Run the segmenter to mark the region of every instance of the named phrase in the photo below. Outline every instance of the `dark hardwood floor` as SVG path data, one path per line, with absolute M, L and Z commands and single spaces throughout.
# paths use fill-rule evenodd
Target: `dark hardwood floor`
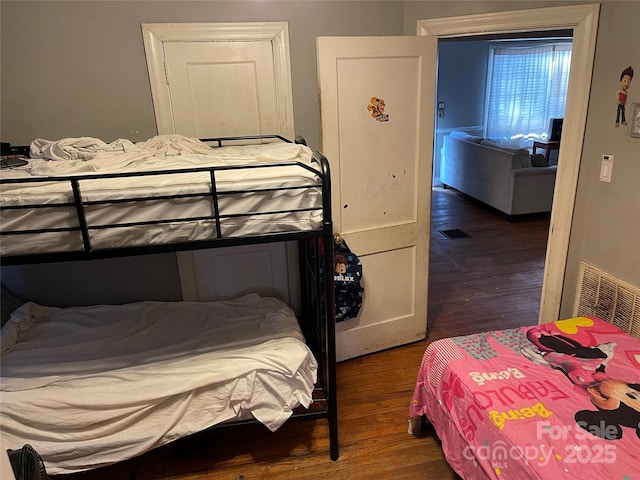
M 549 224 L 549 214 L 525 216 L 510 222 L 507 216 L 475 201 L 451 189 L 435 188 L 433 192 L 431 230 L 428 309 L 428 328 L 430 340 L 448 336 L 471 333 L 479 330 L 489 330 L 537 323 L 542 287 L 545 255 Z M 450 229 L 460 229 L 471 236 L 465 238 L 451 239 L 439 232 Z
M 329 459 L 326 421 L 290 422 L 273 434 L 260 425 L 245 426 L 238 429 L 214 429 L 160 448 L 127 462 L 82 474 L 58 477 L 58 479 L 91 480 L 157 480 L 354 479 L 425 479 L 444 480 L 457 478 L 444 459 L 437 439 L 431 430 L 419 438 L 408 434 L 408 409 L 422 355 L 427 344 L 435 339 L 493 329 L 535 324 L 537 320 L 549 220 L 547 216 L 533 216 L 509 222 L 506 216 L 471 200 L 452 190 L 433 189 L 428 320 L 428 338 L 423 341 L 339 363 L 337 368 L 339 414 L 340 459 L 334 463 Z M 468 237 L 451 239 L 439 231 L 461 229 Z

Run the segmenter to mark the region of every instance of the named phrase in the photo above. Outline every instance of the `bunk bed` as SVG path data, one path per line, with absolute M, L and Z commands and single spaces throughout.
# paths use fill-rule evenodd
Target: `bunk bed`
M 27 443 L 41 455 L 49 473 L 58 474 L 91 469 L 122 461 L 197 431 L 257 421 L 274 431 L 290 418 L 328 420 L 330 459 L 338 459 L 335 359 L 335 317 L 333 276 L 322 274 L 333 270 L 333 233 L 328 159 L 308 148 L 300 136 L 294 142 L 277 135 L 195 139 L 170 134 L 136 144 L 127 141 L 108 144 L 87 138 L 32 142 L 29 163 L 2 170 L 0 178 L 0 245 L 2 266 L 108 258 L 272 242 L 298 241 L 302 307 L 298 315 L 281 300 L 252 294 L 220 302 L 145 302 L 60 308 L 27 302 L 16 309 L 2 329 L 2 392 L 0 413 L 3 444 L 14 450 Z
M 440 439 L 445 457 L 457 474 L 466 479 L 636 478 L 639 461 L 640 427 L 640 325 L 617 317 L 610 323 L 596 316 L 584 316 L 528 327 L 486 332 L 437 340 L 428 345 L 424 353 L 410 407 L 410 432 L 417 436 L 431 424 Z

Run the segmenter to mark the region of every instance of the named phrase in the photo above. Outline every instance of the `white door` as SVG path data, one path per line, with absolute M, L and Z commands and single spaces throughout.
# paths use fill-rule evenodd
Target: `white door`
M 288 275 L 288 256 L 297 256 L 297 249 L 290 253 L 290 247 L 296 247 L 295 243 L 277 244 L 264 243 L 253 245 L 200 250 L 192 252 L 182 252 L 179 267 L 184 300 L 193 301 L 203 301 L 229 299 L 249 293 L 257 293 L 264 296 L 276 297 L 290 304 L 295 310 L 299 310 L 299 275 L 294 268 Z
M 364 294 L 363 305 L 358 317 L 337 324 L 337 358 L 342 360 L 422 339 L 426 336 L 429 233 L 437 46 L 435 37 L 320 37 L 317 42 L 322 124 L 322 150 L 328 159 L 332 170 L 334 229 L 362 259 Z
M 286 22 L 267 22 L 263 23 L 195 24 L 143 24 L 143 34 L 159 134 L 177 133 L 198 138 L 267 134 L 279 134 L 290 139 L 294 137 L 292 95 L 289 58 L 288 27 Z M 277 297 L 290 304 L 297 310 L 299 306 L 297 245 L 275 243 L 220 249 L 207 249 L 177 254 L 183 296 L 185 300 L 197 301 L 225 299 L 251 292 Z
M 156 120 L 159 134 L 178 133 L 199 138 L 259 134 L 280 134 L 291 139 L 294 134 L 288 27 L 287 22 L 252 22 L 248 23 L 193 23 L 143 24 L 142 29 Z
M 165 45 L 165 57 L 175 131 L 196 138 L 268 134 L 278 133 L 280 129 L 278 123 L 276 85 L 272 53 L 272 43 L 268 39 L 250 42 L 170 42 Z

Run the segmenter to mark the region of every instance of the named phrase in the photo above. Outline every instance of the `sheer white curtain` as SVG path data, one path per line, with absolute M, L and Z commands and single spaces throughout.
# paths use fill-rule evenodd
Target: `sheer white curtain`
M 489 90 L 486 127 L 486 136 L 512 147 L 526 147 L 531 145 L 530 140 L 547 138 L 550 118 L 562 118 L 564 114 L 569 74 L 571 54 L 571 43 L 555 43 L 527 47 L 523 46 L 495 45 L 491 47 Z

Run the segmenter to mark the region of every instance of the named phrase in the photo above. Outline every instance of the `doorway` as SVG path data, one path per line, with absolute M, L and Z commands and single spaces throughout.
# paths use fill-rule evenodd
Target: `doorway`
M 492 70 L 491 65 L 492 49 L 497 47 L 518 49 L 571 43 L 573 31 L 557 31 L 480 36 L 439 40 L 436 128 L 434 134 L 434 167 L 432 197 L 429 302 L 430 325 L 438 329 L 438 323 L 455 324 L 457 312 L 464 305 L 473 311 L 472 327 L 481 330 L 492 328 L 511 328 L 538 323 L 550 212 L 509 217 L 504 213 L 451 188 L 443 189 L 440 180 L 440 163 L 443 159 L 444 137 L 456 132 L 483 138 L 488 136 L 486 132 Z M 545 167 L 546 194 L 540 193 L 539 199 L 550 206 L 555 170 L 551 176 Z M 557 165 L 557 150 L 551 154 L 550 165 Z M 563 92 L 563 98 L 555 104 L 563 108 L 567 96 Z M 531 204 L 532 210 L 545 208 Z M 564 116 L 560 110 L 551 116 Z M 516 192 L 524 193 L 522 185 Z
M 557 320 L 559 315 L 573 214 L 578 175 L 580 164 L 590 89 L 590 83 L 583 79 L 591 79 L 599 13 L 599 4 L 544 8 L 528 10 L 443 18 L 418 21 L 418 35 L 435 36 L 439 38 L 455 38 L 470 37 L 481 34 L 498 34 L 520 32 L 530 32 L 569 29 L 573 30 L 573 52 L 570 71 L 569 92 L 566 104 L 563 137 L 563 148 L 560 152 L 548 238 L 538 323 L 544 323 Z

